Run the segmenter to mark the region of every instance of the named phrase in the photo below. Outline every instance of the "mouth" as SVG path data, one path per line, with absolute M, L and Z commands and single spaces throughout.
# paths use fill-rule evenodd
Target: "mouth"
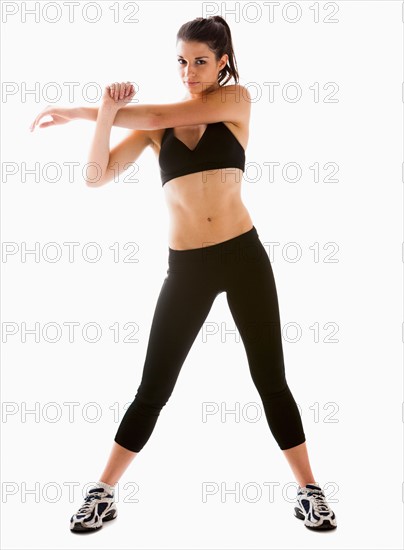
M 189 86 L 193 86 L 197 84 L 199 84 L 199 82 L 187 81 L 185 81 L 185 84 Z

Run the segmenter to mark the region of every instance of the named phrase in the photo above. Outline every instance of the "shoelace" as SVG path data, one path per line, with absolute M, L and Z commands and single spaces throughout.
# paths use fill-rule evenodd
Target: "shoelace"
M 326 502 L 324 494 L 322 492 L 312 491 L 308 491 L 306 496 L 312 496 L 314 497 L 313 504 L 314 509 L 319 512 L 331 512 L 330 508 Z
M 89 512 L 93 503 L 92 501 L 95 499 L 99 499 L 100 501 L 101 497 L 97 494 L 90 494 L 84 498 L 85 502 L 80 508 L 78 512 L 79 513 L 85 513 Z

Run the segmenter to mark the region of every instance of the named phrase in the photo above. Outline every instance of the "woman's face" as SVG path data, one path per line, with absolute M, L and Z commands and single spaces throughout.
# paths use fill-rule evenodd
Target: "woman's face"
M 209 89 L 214 89 L 220 86 L 217 81 L 219 71 L 224 68 L 227 62 L 228 56 L 225 53 L 217 63 L 214 54 L 205 43 L 192 41 L 186 41 L 179 40 L 177 43 L 177 59 L 179 75 L 185 87 L 191 95 L 197 96 Z

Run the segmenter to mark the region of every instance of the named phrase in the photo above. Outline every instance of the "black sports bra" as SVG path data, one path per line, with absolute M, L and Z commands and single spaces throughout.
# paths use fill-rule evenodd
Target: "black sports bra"
M 245 163 L 245 151 L 235 136 L 223 122 L 209 123 L 193 151 L 174 135 L 173 128 L 167 128 L 163 134 L 158 161 L 159 162 L 162 187 L 169 180 L 183 175 L 206 170 L 225 168 L 240 168 L 244 173 Z

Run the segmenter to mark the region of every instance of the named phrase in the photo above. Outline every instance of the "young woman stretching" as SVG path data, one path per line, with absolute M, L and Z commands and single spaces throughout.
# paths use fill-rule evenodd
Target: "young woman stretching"
M 336 518 L 311 470 L 300 413 L 286 381 L 277 293 L 270 261 L 240 195 L 248 137 L 251 99 L 247 89 L 240 85 L 230 30 L 225 20 L 218 16 L 205 18 L 199 17 L 182 25 L 177 34 L 178 73 L 186 89 L 185 99 L 177 103 L 156 105 L 127 105 L 135 93 L 129 83 L 116 83 L 105 88 L 100 108 L 46 109 L 32 123 L 32 130 L 46 114 L 52 116 L 52 122 L 41 123 L 40 128 L 62 123 L 75 118 L 86 118 L 97 122 L 89 159 L 98 168 L 88 169 L 86 184 L 97 187 L 104 184 L 120 173 L 149 145 L 154 150 L 159 163 L 161 178 L 170 216 L 168 268 L 155 308 L 141 381 L 134 399 L 124 415 L 117 431 L 109 459 L 96 487 L 88 491 L 84 503 L 70 521 L 71 531 L 84 532 L 102 527 L 103 521 L 114 519 L 117 514 L 113 488 L 135 456 L 144 447 L 151 435 L 161 410 L 170 398 L 183 363 L 217 296 L 223 291 L 245 347 L 252 379 L 259 393 L 270 430 L 289 463 L 299 485 L 294 515 L 314 530 L 336 528 Z M 135 130 L 113 150 L 108 150 L 112 124 Z M 232 77 L 236 84 L 224 86 Z

